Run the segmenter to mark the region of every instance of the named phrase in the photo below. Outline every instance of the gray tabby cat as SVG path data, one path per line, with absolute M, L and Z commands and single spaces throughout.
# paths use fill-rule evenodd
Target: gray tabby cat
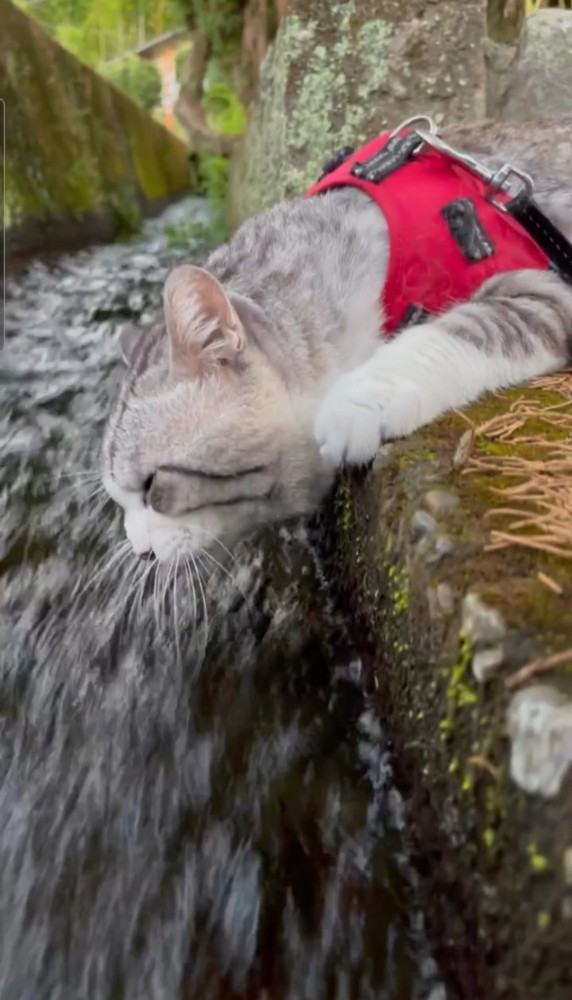
M 258 525 L 315 510 L 341 464 L 354 465 L 371 461 L 382 441 L 407 435 L 452 408 L 463 407 L 486 392 L 565 367 L 572 353 L 572 288 L 552 272 L 529 270 L 501 274 L 485 283 L 471 301 L 383 341 L 380 296 L 388 263 L 388 234 L 380 208 L 361 191 L 345 187 L 312 198 L 287 201 L 246 222 L 229 241 L 210 256 L 205 269 L 182 265 L 169 274 L 164 293 L 164 324 L 145 332 L 127 347 L 128 372 L 107 429 L 104 446 L 104 482 L 111 496 L 124 508 L 126 531 L 136 553 L 169 562 L 175 553 L 211 547 L 217 538 L 227 546 Z M 572 116 L 548 124 L 500 125 L 489 123 L 445 132 L 446 140 L 495 169 L 507 160 L 534 176 L 538 205 L 567 238 L 572 241 Z

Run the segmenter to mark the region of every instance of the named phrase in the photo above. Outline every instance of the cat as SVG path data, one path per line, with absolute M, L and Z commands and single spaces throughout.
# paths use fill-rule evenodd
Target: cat
M 384 340 L 380 293 L 390 260 L 388 230 L 380 209 L 364 192 L 348 187 L 283 202 L 243 224 L 229 241 L 210 254 L 204 268 L 182 264 L 165 281 L 163 321 L 122 343 L 128 370 L 107 427 L 103 449 L 103 481 L 110 495 L 125 511 L 125 530 L 136 554 L 166 562 L 180 552 L 230 545 L 259 525 L 315 511 L 340 467 L 369 463 L 382 442 L 405 436 L 451 409 L 463 407 L 484 394 L 567 366 L 572 350 L 572 287 L 550 270 L 513 271 L 491 277 L 470 300 Z M 572 240 L 572 115 L 554 122 L 527 124 L 484 123 L 445 130 L 444 139 L 494 169 L 508 160 L 534 177 L 536 203 L 568 240 Z

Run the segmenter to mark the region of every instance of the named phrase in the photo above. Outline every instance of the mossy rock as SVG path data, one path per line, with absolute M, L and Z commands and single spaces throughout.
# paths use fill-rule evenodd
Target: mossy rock
M 405 440 L 385 447 L 368 475 L 341 477 L 333 508 L 335 540 L 332 568 L 346 598 L 370 634 L 381 706 L 396 737 L 398 769 L 411 791 L 410 822 L 437 951 L 453 993 L 460 997 L 511 997 L 529 1000 L 564 1000 L 572 994 L 572 891 L 566 883 L 563 860 L 572 842 L 572 774 L 565 780 L 558 795 L 548 798 L 528 795 L 511 779 L 507 712 L 513 696 L 503 681 L 524 663 L 572 647 L 572 561 L 522 547 L 485 553 L 490 524 L 485 513 L 499 501 L 495 474 L 467 475 L 452 460 L 468 423 L 454 413 Z M 469 592 L 500 613 L 506 626 L 503 664 L 481 684 L 472 671 L 474 648 L 462 629 L 462 602 Z M 487 398 L 466 413 L 475 426 L 506 410 L 519 397 L 547 404 L 563 397 L 528 387 Z M 435 516 L 436 528 L 431 538 L 445 537 L 453 544 L 434 560 L 437 548 L 416 534 L 416 512 L 428 509 L 427 496 L 441 489 L 460 501 Z M 572 672 L 565 662 L 541 679 L 572 698 Z M 561 595 L 549 590 L 538 577 L 540 571 L 559 584 Z M 491 444 L 477 444 L 485 455 Z
M 282 198 L 301 193 L 320 174 L 323 164 L 340 146 L 361 144 L 380 131 L 396 125 L 410 115 L 422 112 L 450 122 L 479 119 L 484 108 L 484 67 L 481 48 L 483 25 L 482 0 L 446 0 L 421 6 L 414 0 L 292 0 L 281 21 L 279 30 L 262 67 L 259 94 L 244 143 L 233 159 L 230 195 L 231 222 L 236 223 Z

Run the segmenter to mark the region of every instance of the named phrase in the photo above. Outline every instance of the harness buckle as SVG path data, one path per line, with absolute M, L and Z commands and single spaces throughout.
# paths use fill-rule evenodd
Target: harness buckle
M 507 204 L 499 201 L 496 195 L 502 193 L 511 196 L 511 201 L 523 194 L 530 200 L 534 192 L 534 182 L 529 174 L 507 163 L 502 166 L 493 174 L 488 183 L 488 190 L 486 196 L 495 207 L 502 211 L 507 211 Z
M 497 194 L 506 194 L 514 198 L 523 193 L 529 198 L 534 194 L 534 182 L 528 173 L 507 163 L 495 171 L 491 170 L 472 156 L 459 152 L 447 143 L 434 131 L 427 132 L 417 129 L 416 133 L 422 139 L 424 143 L 459 163 L 486 182 L 487 186 L 486 198 L 497 208 L 504 211 L 506 207 L 504 203 L 498 199 Z M 415 155 L 419 155 L 423 148 L 421 146 Z M 515 188 L 515 181 L 518 182 Z

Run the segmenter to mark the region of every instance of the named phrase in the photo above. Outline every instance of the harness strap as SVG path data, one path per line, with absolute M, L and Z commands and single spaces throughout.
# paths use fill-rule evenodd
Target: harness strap
M 515 221 L 527 232 L 548 258 L 553 268 L 563 280 L 572 284 L 572 244 L 556 226 L 550 221 L 527 191 L 522 189 L 512 200 L 503 203 L 496 203 L 499 210 L 508 212 Z M 404 134 L 392 134 L 382 149 L 378 150 L 373 156 L 363 162 L 356 161 L 350 171 L 353 176 L 374 183 L 380 183 L 412 159 L 414 155 L 423 145 L 424 139 L 415 131 L 410 131 Z M 324 167 L 320 180 L 337 168 L 352 154 L 353 150 L 347 146 L 335 153 Z
M 568 283 L 572 283 L 572 245 L 555 225 L 544 214 L 534 200 L 523 191 L 506 205 L 506 209 L 511 215 L 529 234 L 546 254 L 554 268 L 562 279 Z

